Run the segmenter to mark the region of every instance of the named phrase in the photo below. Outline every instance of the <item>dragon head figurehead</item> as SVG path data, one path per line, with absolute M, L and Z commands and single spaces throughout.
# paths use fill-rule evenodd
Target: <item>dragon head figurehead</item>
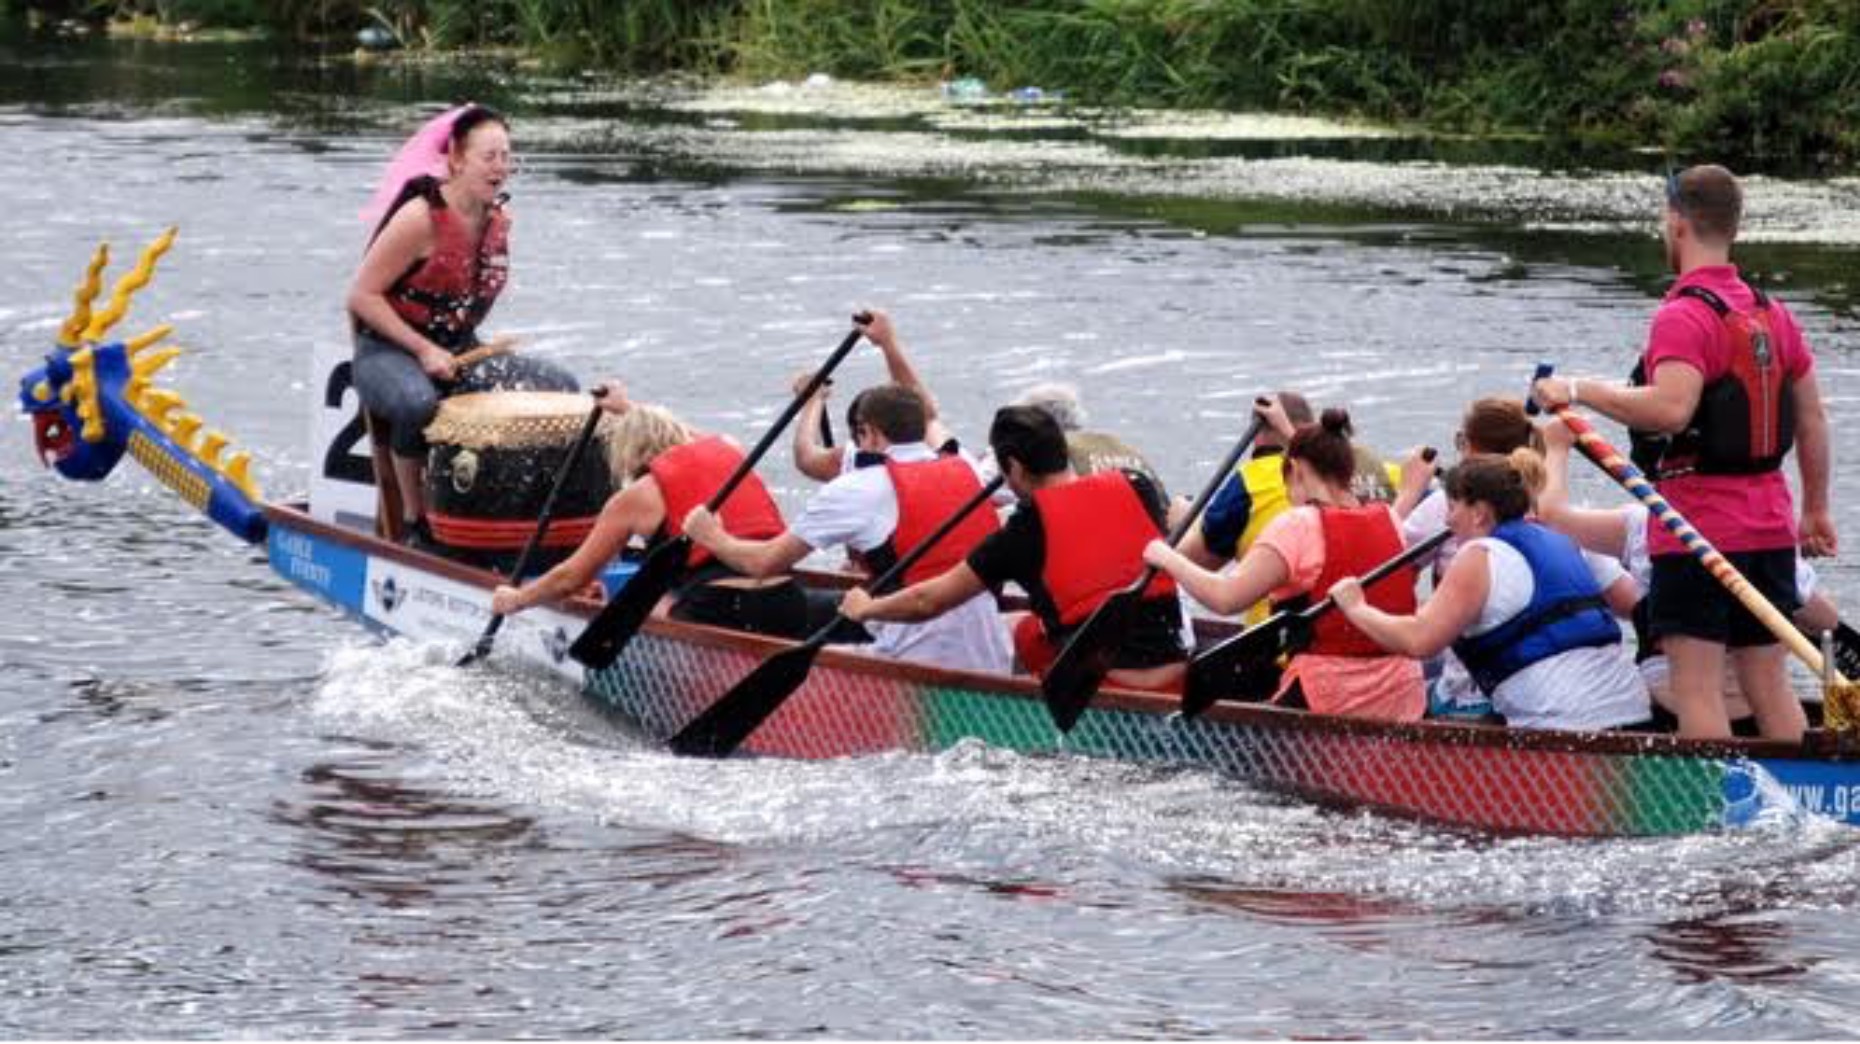
M 26 374 L 20 383 L 19 405 L 33 420 L 35 445 L 42 462 L 71 479 L 97 481 L 108 475 L 127 452 L 199 510 L 247 540 L 262 539 L 265 526 L 247 452 L 221 458 L 229 439 L 220 432 L 202 429 L 202 417 L 187 411 L 179 394 L 153 385 L 153 377 L 180 354 L 179 347 L 158 344 L 173 332 L 167 324 L 125 341 L 103 341 L 104 336 L 123 318 L 135 293 L 151 281 L 157 260 L 171 247 L 177 231 L 171 228 L 143 250 L 134 268 L 116 281 L 106 306 L 93 314 L 109 255 L 107 244 L 97 248 L 74 295 L 74 310 L 61 326 L 56 345 L 42 366 Z

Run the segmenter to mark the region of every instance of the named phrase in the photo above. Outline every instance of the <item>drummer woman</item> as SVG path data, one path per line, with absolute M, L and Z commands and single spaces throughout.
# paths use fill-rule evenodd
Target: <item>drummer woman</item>
M 608 459 L 620 491 L 609 498 L 588 537 L 567 560 L 523 587 L 498 586 L 493 593 L 493 613 L 510 614 L 569 596 L 583 588 L 636 537 L 649 541 L 680 533 L 684 516 L 711 496 L 744 459 L 741 449 L 721 436 L 699 434 L 661 406 L 628 403 L 618 382 L 610 382 L 603 407 L 621 415 L 606 433 Z M 807 598 L 791 574 L 759 579 L 737 573 L 702 549 L 693 547 L 686 581 L 673 594 L 672 618 L 795 639 L 807 633 Z M 779 509 L 753 470 L 723 504 L 719 516 L 727 532 L 744 539 L 768 539 L 787 531 Z
M 576 380 L 560 368 L 532 359 L 497 357 L 461 370 L 455 357 L 478 343 L 477 331 L 507 281 L 509 219 L 504 188 L 514 169 L 509 132 L 504 118 L 486 106 L 465 105 L 438 116 L 407 142 L 389 169 L 363 219 L 376 223 L 371 241 L 347 297 L 355 339 L 354 381 L 365 410 L 387 420 L 404 520 L 411 533 L 424 535 L 422 475 L 426 444 L 422 434 L 443 395 L 503 388 L 574 391 Z

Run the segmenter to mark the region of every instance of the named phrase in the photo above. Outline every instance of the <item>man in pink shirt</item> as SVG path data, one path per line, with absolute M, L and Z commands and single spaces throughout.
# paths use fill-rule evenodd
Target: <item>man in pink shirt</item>
M 1648 341 L 1631 385 L 1581 378 L 1550 378 L 1537 382 L 1533 394 L 1544 406 L 1585 405 L 1630 427 L 1635 463 L 1649 475 L 1662 495 L 1785 615 L 1800 604 L 1793 577 L 1796 547 L 1809 557 L 1834 554 L 1837 540 L 1829 504 L 1830 439 L 1811 354 L 1788 308 L 1745 284 L 1729 257 L 1742 212 L 1741 190 L 1729 170 L 1706 164 L 1669 176 L 1662 228 L 1668 262 L 1679 276 L 1653 317 Z M 1731 736 L 1722 691 L 1726 649 L 1766 737 L 1799 741 L 1806 718 L 1786 679 L 1786 649 L 1654 519 L 1649 520 L 1649 549 L 1653 557 L 1650 630 L 1670 659 L 1672 697 L 1682 736 L 1707 738 Z M 1799 523 L 1781 463 L 1794 446 L 1803 496 Z

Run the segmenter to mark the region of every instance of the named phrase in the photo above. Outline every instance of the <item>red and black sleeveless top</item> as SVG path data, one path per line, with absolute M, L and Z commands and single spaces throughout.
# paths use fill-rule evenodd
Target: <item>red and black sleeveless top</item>
M 508 239 L 510 222 L 500 200 L 489 209 L 475 240 L 464 222 L 436 190 L 420 193 L 428 201 L 434 233 L 433 250 L 388 288 L 386 299 L 402 319 L 436 344 L 452 350 L 467 346 L 506 284 L 509 273 Z

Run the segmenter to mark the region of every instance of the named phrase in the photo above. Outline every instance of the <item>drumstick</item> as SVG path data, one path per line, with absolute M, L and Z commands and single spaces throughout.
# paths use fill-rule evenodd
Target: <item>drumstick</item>
M 456 370 L 462 370 L 486 359 L 513 352 L 518 339 L 511 335 L 501 335 L 485 343 L 459 354 L 455 358 Z

